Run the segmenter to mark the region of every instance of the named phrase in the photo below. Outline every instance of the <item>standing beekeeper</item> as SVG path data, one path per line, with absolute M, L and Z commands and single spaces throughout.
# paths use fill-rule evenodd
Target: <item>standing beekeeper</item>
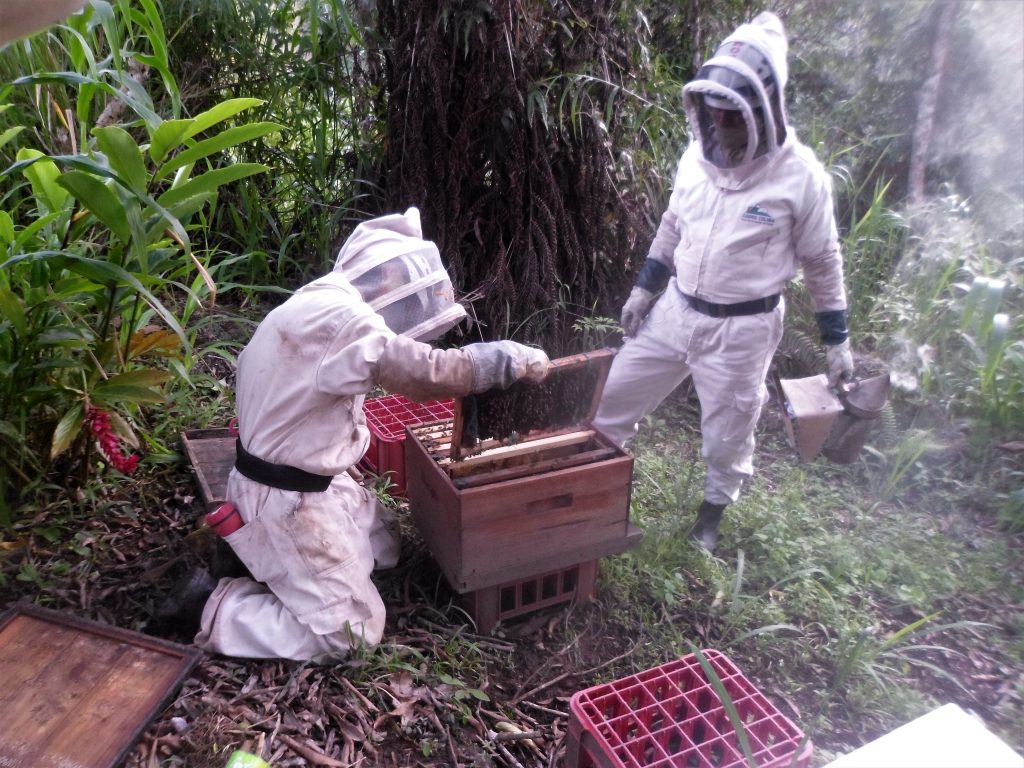
M 724 508 L 737 499 L 743 481 L 753 473 L 754 431 L 767 394 L 764 380 L 783 331 L 784 287 L 801 269 L 814 304 L 822 342 L 826 345 L 829 384 L 852 375 L 842 263 L 828 173 L 786 122 L 787 39 L 780 18 L 766 11 L 734 31 L 683 89 L 683 102 L 695 138 L 680 158 L 668 204 L 635 285 L 622 310 L 621 324 L 627 339 L 614 359 L 593 424 L 622 446 L 635 436 L 639 422 L 690 375 L 701 405 L 702 454 L 707 470 L 703 499 L 690 532 L 691 540 L 710 552 L 715 549 Z
M 550 364 L 545 352 L 509 341 L 472 344 L 460 349 L 437 350 L 423 342 L 437 338 L 465 318 L 465 310 L 455 301 L 451 282 L 434 243 L 423 240 L 418 209 L 361 223 L 342 247 L 333 272 L 302 287 L 264 319 L 238 358 L 236 392 L 239 435 L 236 463 L 228 479 L 227 496 L 238 509 L 245 525 L 225 538 L 254 578 L 221 578 L 204 606 L 196 643 L 206 650 L 237 657 L 327 660 L 361 644 L 372 645 L 381 641 L 386 610 L 370 576 L 375 567 L 392 567 L 398 559 L 398 540 L 388 529 L 386 513 L 373 492 L 358 484 L 346 471 L 363 457 L 370 442 L 363 412 L 364 395 L 378 385 L 416 400 L 464 395 L 510 385 L 517 380 L 541 381 Z

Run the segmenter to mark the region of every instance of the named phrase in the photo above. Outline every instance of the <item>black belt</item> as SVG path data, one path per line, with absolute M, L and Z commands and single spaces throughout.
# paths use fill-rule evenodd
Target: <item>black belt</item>
M 780 299 L 780 294 L 775 294 L 763 298 L 731 304 L 721 304 L 709 302 L 693 296 L 683 294 L 690 306 L 700 313 L 717 318 L 759 314 L 773 311 L 778 306 Z
M 256 457 L 246 451 L 242 445 L 240 439 L 236 439 L 236 454 L 235 467 L 240 473 L 248 478 L 269 486 L 283 490 L 309 493 L 326 491 L 334 477 L 311 473 L 292 466 L 272 464 Z

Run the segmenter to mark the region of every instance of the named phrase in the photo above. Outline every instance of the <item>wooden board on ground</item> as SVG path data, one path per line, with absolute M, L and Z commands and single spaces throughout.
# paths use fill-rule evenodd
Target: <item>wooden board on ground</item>
M 0 617 L 0 766 L 32 768 L 112 768 L 121 764 L 147 726 L 166 706 L 202 655 L 198 649 L 185 647 L 156 638 L 32 606 L 15 606 Z

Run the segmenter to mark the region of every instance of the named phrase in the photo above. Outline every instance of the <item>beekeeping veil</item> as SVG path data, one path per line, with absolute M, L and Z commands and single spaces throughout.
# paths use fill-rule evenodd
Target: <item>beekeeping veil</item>
M 705 159 L 720 168 L 737 168 L 750 164 L 755 158 L 775 153 L 787 136 L 783 93 L 788 75 L 786 58 L 788 46 L 782 22 L 772 13 L 764 11 L 747 24 L 741 25 L 724 41 L 698 72 L 697 77 L 683 88 L 684 107 L 701 144 Z
M 392 214 L 359 224 L 339 251 L 334 270 L 341 273 L 359 293 L 365 302 L 381 316 L 391 331 L 422 341 L 436 339 L 463 320 L 466 315 L 464 308 L 455 301 L 452 283 L 441 262 L 439 251 L 434 243 L 423 239 L 419 211 L 410 207 L 404 214 Z

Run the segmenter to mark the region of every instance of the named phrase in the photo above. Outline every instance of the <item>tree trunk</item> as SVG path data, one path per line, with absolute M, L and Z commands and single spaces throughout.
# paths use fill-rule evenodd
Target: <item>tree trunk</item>
M 939 0 L 935 4 L 937 19 L 929 73 L 922 86 L 918 106 L 918 112 L 914 130 L 908 182 L 908 195 L 911 203 L 919 203 L 925 199 L 925 181 L 931 140 L 933 132 L 937 105 L 944 67 L 950 45 L 954 23 L 959 3 Z

